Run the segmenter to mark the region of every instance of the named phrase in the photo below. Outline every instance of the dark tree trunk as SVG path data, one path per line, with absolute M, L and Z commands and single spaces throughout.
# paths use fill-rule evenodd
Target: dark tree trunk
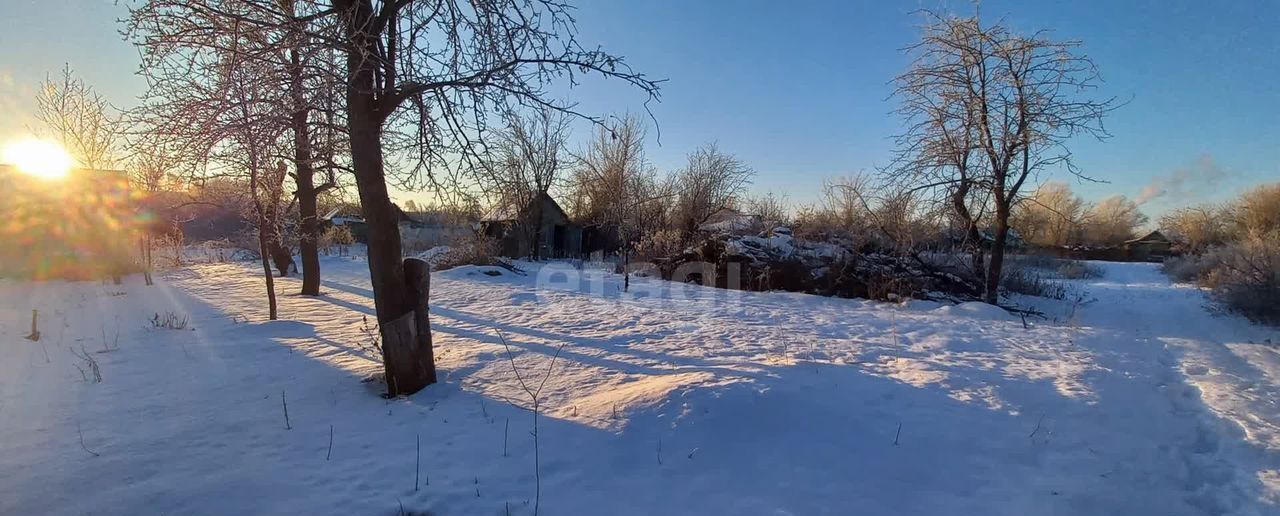
M 985 270 L 982 236 L 978 230 L 977 222 L 972 215 L 966 203 L 970 185 L 962 181 L 952 196 L 953 208 L 965 227 L 965 243 L 971 250 L 971 269 L 977 277 L 981 278 Z
M 430 342 L 429 327 L 417 326 L 415 308 L 419 304 L 405 279 L 397 214 L 387 191 L 381 142 L 382 123 L 385 115 L 375 87 L 375 68 L 380 64 L 367 57 L 377 55 L 379 34 L 373 33 L 375 15 L 371 3 L 357 0 L 334 0 L 334 4 L 343 14 L 342 29 L 349 47 L 347 51 L 348 81 L 346 94 L 351 158 L 368 234 L 368 260 L 376 313 L 384 343 L 384 367 L 389 395 L 413 394 L 435 380 L 415 372 L 435 370 L 430 344 L 424 347 L 421 342 Z M 385 352 L 388 346 L 406 347 L 407 353 Z
M 1008 221 L 1010 210 L 1009 206 L 1002 201 L 997 201 L 995 232 L 990 255 L 985 285 L 984 302 L 995 305 L 999 302 L 999 288 L 1002 272 L 1002 268 L 1007 238 L 1009 230 Z
M 541 196 L 535 196 L 530 206 L 532 210 L 529 223 L 532 224 L 531 233 L 531 240 L 530 255 L 535 261 L 543 258 L 541 251 L 541 244 L 543 239 L 542 230 L 542 222 L 543 214 Z
M 267 244 L 269 253 L 281 277 L 288 277 L 291 271 L 296 268 L 290 250 L 286 247 L 278 239 L 272 238 L 268 238 Z
M 321 281 L 318 244 L 320 233 L 317 209 L 317 200 L 318 192 L 314 183 L 314 168 L 312 144 L 308 116 L 309 112 L 303 89 L 303 69 L 299 52 L 295 49 L 290 52 L 290 63 L 289 68 L 291 93 L 294 111 L 291 116 L 292 131 L 294 136 L 294 151 L 296 194 L 298 201 L 300 225 L 299 251 L 302 264 L 302 295 L 318 296 Z
M 273 275 L 269 259 L 269 246 L 267 232 L 262 227 L 266 224 L 265 218 L 260 216 L 259 219 L 259 241 L 268 299 L 269 309 L 269 320 L 276 320 L 278 316 L 277 303 L 275 292 Z
M 148 232 L 144 232 L 139 239 L 139 247 L 140 259 L 143 271 L 144 282 L 146 286 L 153 286 L 152 270 L 153 264 L 151 254 L 151 246 L 152 248 L 151 237 Z

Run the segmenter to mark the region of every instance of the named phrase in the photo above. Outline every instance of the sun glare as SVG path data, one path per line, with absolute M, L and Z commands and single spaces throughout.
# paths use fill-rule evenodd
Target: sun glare
M 67 176 L 73 164 L 72 158 L 62 147 L 54 143 L 34 139 L 20 141 L 7 145 L 4 149 L 0 161 L 16 166 L 21 172 L 44 179 L 59 179 Z

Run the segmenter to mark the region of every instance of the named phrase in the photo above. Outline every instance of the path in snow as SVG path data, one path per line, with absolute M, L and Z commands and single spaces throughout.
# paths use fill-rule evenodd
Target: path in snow
M 1092 301 L 1072 312 L 1068 304 L 1039 302 L 1055 320 L 1023 322 L 987 305 L 888 304 L 783 293 L 738 293 L 638 278 L 624 296 L 618 276 L 548 264 L 524 276 L 489 277 L 470 267 L 433 274 L 432 319 L 443 382 L 407 399 L 384 401 L 362 379 L 380 367 L 361 346 L 363 317 L 373 311 L 364 261 L 326 259 L 324 297 L 281 296 L 282 321 L 265 323 L 259 274 L 251 264 L 210 264 L 168 274 L 162 286 L 0 283 L 0 341 L 7 353 L 0 365 L 0 513 L 235 513 L 396 514 L 400 508 L 452 514 L 530 514 L 533 495 L 531 419 L 498 331 L 523 371 L 539 371 L 564 346 L 544 394 L 541 429 L 543 514 L 1161 514 L 1274 514 L 1280 485 L 1280 414 L 1275 405 L 1280 369 L 1273 331 L 1207 312 L 1199 290 L 1173 285 L 1149 264 L 1103 264 L 1107 277 L 1078 284 Z M 104 383 L 83 384 L 67 346 L 97 347 L 119 327 L 120 349 L 101 353 Z M 154 312 L 191 313 L 195 331 L 169 332 L 142 328 Z M 43 348 L 22 340 L 19 324 L 33 307 L 50 316 Z M 425 486 L 413 490 L 415 440 L 421 440 Z M 282 424 L 283 395 L 287 392 L 291 429 Z M 297 280 L 281 279 L 281 292 L 297 290 Z
M 1088 284 L 1089 294 L 1097 299 L 1082 312 L 1083 324 L 1094 326 L 1099 332 L 1081 342 L 1101 353 L 1100 359 L 1120 375 L 1110 379 L 1117 383 L 1120 378 L 1154 384 L 1153 389 L 1162 395 L 1164 403 L 1134 401 L 1133 405 L 1151 409 L 1138 413 L 1177 438 L 1167 449 L 1172 463 L 1162 472 L 1185 484 L 1189 501 L 1207 514 L 1226 514 L 1259 497 L 1273 504 L 1280 503 L 1280 390 L 1280 349 L 1276 331 L 1252 325 L 1235 316 L 1210 313 L 1216 311 L 1201 290 L 1187 285 L 1174 285 L 1154 266 L 1147 264 L 1107 264 L 1107 277 Z M 1107 350 L 1114 340 L 1107 332 L 1114 332 L 1134 340 L 1131 350 Z M 1137 472 L 1140 477 L 1151 472 Z

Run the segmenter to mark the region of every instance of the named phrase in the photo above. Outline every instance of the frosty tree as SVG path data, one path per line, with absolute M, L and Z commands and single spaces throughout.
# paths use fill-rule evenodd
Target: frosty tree
M 960 18 L 924 12 L 928 20 L 922 40 L 908 50 L 915 57 L 909 70 L 898 77 L 896 94 L 901 103 L 900 114 L 908 123 L 908 131 L 898 138 L 899 152 L 894 171 L 920 189 L 946 191 L 971 243 L 978 240 L 975 207 L 991 207 L 992 230 L 989 259 L 985 267 L 985 302 L 998 303 L 998 292 L 1011 214 L 1029 181 L 1039 172 L 1057 166 L 1081 175 L 1072 164 L 1068 144 L 1074 136 L 1085 135 L 1101 139 L 1107 136 L 1101 119 L 1117 106 L 1114 99 L 1092 100 L 1087 95 L 1100 82 L 1093 62 L 1080 52 L 1080 41 L 1054 41 L 1041 31 L 1026 37 L 998 24 L 984 26 L 978 17 Z

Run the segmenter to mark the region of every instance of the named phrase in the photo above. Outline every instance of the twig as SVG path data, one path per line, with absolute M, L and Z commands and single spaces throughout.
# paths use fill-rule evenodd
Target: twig
M 285 396 L 285 392 L 283 389 L 281 398 L 282 400 L 283 412 L 286 423 L 286 429 L 291 431 L 291 425 L 288 413 L 287 406 L 287 401 Z
M 101 456 L 100 454 L 93 451 L 88 448 L 85 444 L 82 430 L 81 426 L 79 422 L 77 422 L 77 430 L 79 437 L 79 442 L 83 450 L 95 457 Z
M 509 424 L 510 420 L 507 416 L 504 426 L 503 456 L 504 457 L 508 457 L 508 436 Z
M 1034 437 L 1041 427 L 1044 417 L 1045 417 L 1043 413 L 1038 420 L 1036 425 L 1032 432 L 1027 436 L 1030 438 Z
M 38 318 L 38 310 L 34 309 L 32 311 L 31 331 L 29 335 L 25 337 L 25 338 L 34 342 L 39 341 L 40 337 L 40 333 L 38 330 L 38 326 L 37 322 Z
M 415 492 L 419 491 L 420 463 L 420 434 L 415 434 Z
M 567 342 L 560 345 L 551 359 L 544 377 L 536 389 L 531 389 L 524 379 L 515 363 L 514 358 L 509 345 L 500 331 L 494 329 L 503 345 L 513 370 L 522 388 L 531 398 L 533 405 L 533 431 L 535 458 L 535 516 L 539 515 L 541 491 L 540 456 L 538 417 L 540 412 L 540 394 L 554 369 L 555 363 Z
M 333 426 L 331 423 L 329 426 L 329 441 L 328 450 L 326 456 L 326 461 L 329 461 L 331 456 L 333 441 Z
M 899 439 L 902 427 L 902 424 L 903 423 L 899 422 L 896 433 L 895 434 L 895 438 L 893 443 L 894 447 L 899 445 Z
M 660 436 L 658 437 L 656 453 L 657 457 L 657 461 L 659 465 L 662 465 L 662 455 L 661 457 L 662 449 L 662 440 Z

